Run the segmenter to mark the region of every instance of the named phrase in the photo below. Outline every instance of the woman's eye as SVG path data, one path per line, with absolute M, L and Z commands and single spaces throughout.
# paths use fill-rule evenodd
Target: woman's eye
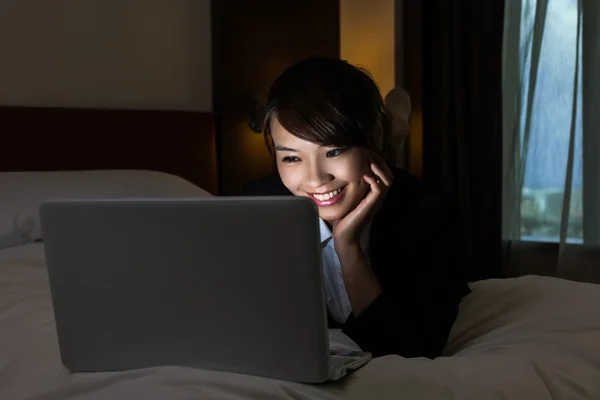
M 294 163 L 300 161 L 300 159 L 298 157 L 294 156 L 287 156 L 282 159 L 282 161 L 285 163 Z
M 338 156 L 344 152 L 346 150 L 344 149 L 334 149 L 327 152 L 327 157 L 334 157 Z

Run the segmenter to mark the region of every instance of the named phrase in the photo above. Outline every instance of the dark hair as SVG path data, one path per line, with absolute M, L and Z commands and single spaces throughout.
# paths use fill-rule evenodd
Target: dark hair
M 391 127 L 391 120 L 384 107 L 384 103 L 378 87 L 368 71 L 342 60 L 315 56 L 301 61 L 289 67 L 275 80 L 270 89 L 264 112 L 263 130 L 265 134 L 265 141 L 271 153 L 273 152 L 270 128 L 274 117 L 289 132 L 297 137 L 317 144 L 338 147 L 363 147 L 382 152 L 386 147 Z M 373 132 L 377 129 L 382 129 L 384 149 L 376 149 L 373 140 Z

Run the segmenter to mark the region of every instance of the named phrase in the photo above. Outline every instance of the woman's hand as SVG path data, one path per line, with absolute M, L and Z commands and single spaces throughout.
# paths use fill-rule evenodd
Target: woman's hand
M 359 245 L 360 236 L 365 227 L 368 222 L 379 209 L 392 183 L 393 175 L 386 163 L 379 155 L 373 153 L 373 158 L 370 164 L 371 174 L 365 174 L 364 179 L 370 186 L 370 190 L 354 210 L 353 210 L 341 220 L 333 223 L 333 234 L 336 251 L 347 248 Z

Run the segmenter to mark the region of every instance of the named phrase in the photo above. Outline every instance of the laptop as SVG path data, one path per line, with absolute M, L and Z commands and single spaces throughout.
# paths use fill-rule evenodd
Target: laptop
M 358 349 L 330 346 L 324 291 L 317 207 L 309 198 L 286 197 L 214 197 L 174 199 L 78 199 L 45 201 L 39 209 L 61 358 L 66 368 L 74 372 L 120 371 L 161 366 L 182 366 L 238 373 L 304 383 L 317 383 L 338 379 L 363 366 L 371 359 L 371 355 Z

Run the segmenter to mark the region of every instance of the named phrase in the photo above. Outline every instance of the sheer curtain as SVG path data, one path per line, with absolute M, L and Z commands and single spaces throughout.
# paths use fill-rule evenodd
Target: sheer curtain
M 557 248 L 557 268 L 568 268 L 568 252 L 600 245 L 600 80 L 598 76 L 600 72 L 600 2 L 596 0 L 506 0 L 505 7 L 503 66 L 503 236 L 507 241 L 554 243 Z

